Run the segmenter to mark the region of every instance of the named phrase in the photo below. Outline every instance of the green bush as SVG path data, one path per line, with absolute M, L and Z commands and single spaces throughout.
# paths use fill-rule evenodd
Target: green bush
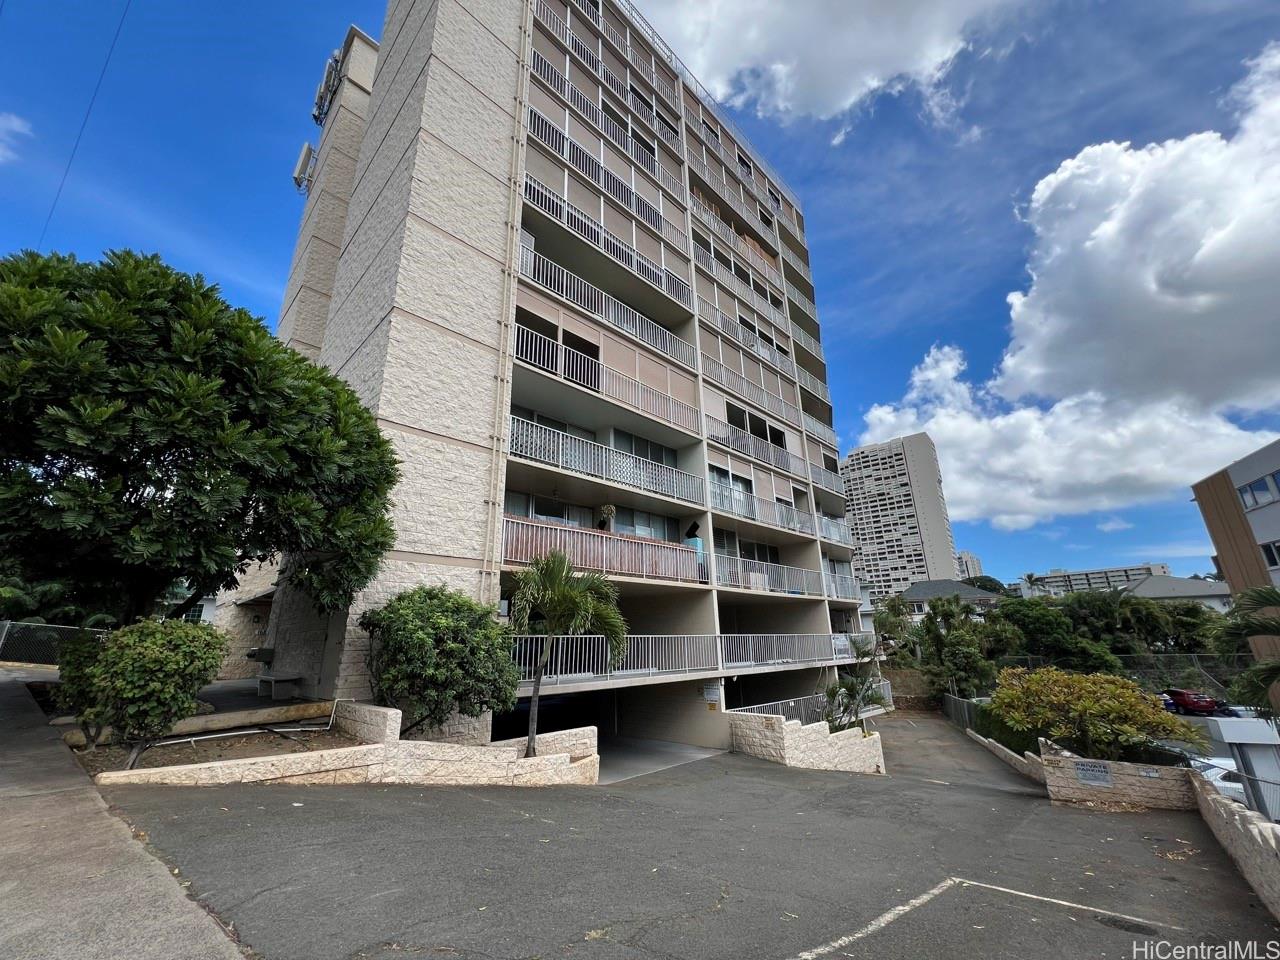
M 175 723 L 197 713 L 196 693 L 213 679 L 221 664 L 227 643 L 225 635 L 209 625 L 173 620 L 146 620 L 109 634 L 88 673 L 92 703 L 87 714 L 101 725 L 111 727 L 116 740 L 138 748 L 166 735 Z
M 80 725 L 88 747 L 92 748 L 98 741 L 101 730 L 93 684 L 93 669 L 97 662 L 103 645 L 102 635 L 82 629 L 71 635 L 61 638 L 58 644 L 59 683 L 54 692 L 54 699 L 58 706 L 74 715 Z
M 1039 738 L 1036 732 L 1028 730 L 1017 730 L 1007 724 L 985 704 L 979 704 L 975 713 L 973 730 L 980 735 L 995 741 L 1020 756 L 1025 753 L 1039 754 Z
M 374 695 L 382 704 L 408 711 L 414 716 L 405 732 L 420 725 L 440 726 L 455 712 L 474 718 L 487 710 L 503 712 L 514 707 L 519 674 L 512 658 L 512 641 L 509 631 L 495 619 L 495 609 L 442 586 L 423 586 L 397 595 L 382 608 L 366 611 L 358 621 L 371 638 L 368 663 Z

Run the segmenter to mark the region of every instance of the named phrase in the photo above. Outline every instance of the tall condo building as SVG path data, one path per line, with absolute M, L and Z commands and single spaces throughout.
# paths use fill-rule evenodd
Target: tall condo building
M 1280 586 L 1280 441 L 1275 441 L 1228 465 L 1193 486 L 1192 490 L 1213 543 L 1215 563 L 1234 594 L 1255 587 Z M 1260 658 L 1280 656 L 1279 639 L 1271 650 L 1256 652 Z
M 855 543 L 854 576 L 867 584 L 873 599 L 900 593 L 914 583 L 927 580 L 951 580 L 957 577 L 957 560 L 935 447 L 929 435 L 920 433 L 857 448 L 846 457 L 840 467 L 846 500 L 847 520 Z
M 443 583 L 499 605 L 509 596 L 513 574 L 538 555 L 563 550 L 580 569 L 602 571 L 617 583 L 632 639 L 624 662 L 610 667 L 602 644 L 588 637 L 561 645 L 543 690 L 560 695 L 548 717 L 599 718 L 604 732 L 727 745 L 726 709 L 815 694 L 841 665 L 867 659 L 858 635 L 861 592 L 855 578 L 803 215 L 795 195 L 627 0 L 391 0 L 379 46 L 354 28 L 330 64 L 317 98 L 318 150 L 305 152 L 295 176 L 308 193 L 279 335 L 345 378 L 373 411 L 404 464 L 394 501 L 397 541 L 376 579 L 344 614 L 319 619 L 305 598 L 277 589 L 269 614 L 274 674 L 294 676 L 305 695 L 365 696 L 367 640 L 355 624 L 361 611 L 419 583 Z M 536 643 L 517 640 L 515 656 L 528 679 Z
M 1023 581 L 1008 585 L 1026 596 L 1039 595 L 1059 596 L 1066 593 L 1104 591 L 1119 589 L 1142 581 L 1152 576 L 1169 576 L 1171 571 L 1168 565 L 1163 563 L 1144 563 L 1128 566 L 1071 571 L 1060 568 L 1051 569 L 1048 573 L 1037 575 L 1033 585 Z
M 960 551 L 957 555 L 956 561 L 958 577 L 963 580 L 984 575 L 981 559 L 975 554 L 969 551 Z

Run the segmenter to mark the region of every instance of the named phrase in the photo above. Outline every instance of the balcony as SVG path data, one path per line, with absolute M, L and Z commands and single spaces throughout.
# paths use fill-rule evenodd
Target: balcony
M 811 514 L 801 511 L 790 505 L 757 497 L 731 486 L 711 481 L 708 485 L 710 507 L 714 511 L 803 534 L 813 535 L 815 531 L 814 518 Z
M 795 374 L 800 385 L 811 392 L 810 393 L 829 404 L 831 403 L 830 393 L 828 385 L 805 369 L 801 368 Z
M 769 246 L 776 249 L 779 245 L 776 232 L 760 217 L 753 198 L 750 205 L 737 194 L 733 184 L 715 175 L 711 168 L 690 149 L 686 149 L 685 154 L 690 170 L 709 186 L 724 203 L 731 209 Z
M 721 219 L 715 211 L 697 196 L 690 194 L 691 208 L 700 221 L 717 236 L 728 244 L 754 268 L 781 289 L 783 284 L 776 268 L 741 238 L 734 229 Z
M 536 109 L 529 107 L 529 129 L 531 134 L 550 151 L 568 162 L 571 166 L 654 231 L 687 255 L 689 244 L 685 229 L 666 219 L 661 211 L 633 190 L 629 184 L 609 170 L 594 156 Z
M 510 454 L 519 458 L 593 477 L 609 483 L 676 499 L 701 506 L 705 503 L 704 481 L 695 475 L 520 418 L 511 417 Z
M 834 429 L 818 420 L 810 414 L 804 413 L 804 424 L 806 432 L 835 449 L 838 449 L 838 439 Z
M 750 456 L 764 463 L 781 468 L 799 477 L 808 477 L 809 464 L 802 458 L 761 438 L 708 415 L 704 415 L 708 439 L 737 452 Z
M 745 399 L 759 407 L 772 413 L 794 426 L 799 427 L 801 423 L 801 411 L 797 407 L 780 397 L 770 393 L 762 387 L 705 353 L 701 356 L 703 375 L 714 382 L 730 390 L 739 397 Z
M 821 573 L 815 570 L 717 554 L 715 560 L 717 586 L 799 596 L 823 597 L 824 593 Z
M 820 342 L 796 323 L 792 321 L 790 325 L 790 330 L 793 341 L 806 350 L 813 356 L 820 360 L 824 359 L 823 349 Z
M 692 370 L 696 370 L 696 350 L 692 344 L 678 337 L 670 331 L 530 248 L 521 245 L 521 273 L 526 278 Z
M 814 484 L 823 489 L 844 496 L 843 482 L 838 474 L 812 463 L 808 463 L 809 475 Z
M 695 243 L 693 248 L 695 263 L 740 298 L 745 300 L 754 308 L 779 326 L 785 326 L 787 321 L 780 311 L 748 281 L 743 279 L 730 267 L 717 260 L 712 252 Z
M 580 237 L 635 274 L 688 309 L 692 309 L 692 290 L 682 278 L 652 261 L 633 247 L 612 233 L 598 221 L 533 177 L 527 175 L 525 181 L 525 199 L 548 216 L 566 226 Z
M 807 282 L 812 286 L 813 282 L 811 268 L 785 243 L 781 245 L 781 249 L 783 260 L 789 265 Z M 780 215 L 780 219 L 786 219 Z
M 708 580 L 705 556 L 695 549 L 676 544 L 536 521 L 509 516 L 504 518 L 504 561 L 513 564 L 526 564 L 553 551 L 563 552 L 576 567 L 606 574 L 653 580 L 705 584 Z
M 629 635 L 626 653 L 617 664 L 611 664 L 607 642 L 601 635 L 556 636 L 542 679 L 543 688 L 571 687 L 588 688 L 629 685 L 664 678 L 769 672 L 804 664 L 835 665 L 866 659 L 870 654 L 859 645 L 859 636 L 836 634 L 805 635 L 801 634 L 727 634 L 723 635 Z M 520 674 L 521 694 L 529 690 L 547 637 L 543 636 L 518 636 L 514 638 L 512 655 Z
M 861 595 L 857 579 L 851 576 L 842 575 L 825 572 L 823 576 L 825 594 L 828 598 L 853 601 L 861 601 Z
M 698 412 L 696 408 L 601 363 L 593 358 L 522 326 L 516 325 L 516 358 L 531 366 L 607 397 L 685 430 L 696 433 L 698 428 Z
M 699 296 L 697 300 L 697 312 L 699 317 L 711 323 L 719 330 L 788 377 L 796 377 L 797 369 L 791 357 L 777 349 L 774 345 L 763 340 L 755 333 L 718 308 L 704 297 Z
M 624 128 L 606 114 L 575 85 L 569 82 L 542 54 L 534 50 L 532 62 L 532 72 L 571 105 L 573 109 L 601 131 L 651 177 L 682 203 L 687 202 L 687 193 L 683 181 L 673 175 L 648 151 L 636 142 Z
M 851 532 L 846 524 L 842 521 L 819 515 L 817 519 L 817 532 L 822 539 L 849 547 L 854 547 L 854 540 Z
M 817 313 L 816 304 L 801 292 L 788 280 L 785 285 L 788 296 L 808 314 L 813 319 L 817 322 Z

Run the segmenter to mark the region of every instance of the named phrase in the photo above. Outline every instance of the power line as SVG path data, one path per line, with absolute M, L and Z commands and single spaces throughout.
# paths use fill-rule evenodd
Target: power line
M 43 226 L 37 246 L 37 250 L 42 249 L 47 231 L 57 206 L 91 114 L 118 41 L 123 26 L 133 0 L 126 0 L 118 23 L 100 73 L 96 83 L 53 201 Z M 4 0 L 0 0 L 0 11 L 2 11 Z

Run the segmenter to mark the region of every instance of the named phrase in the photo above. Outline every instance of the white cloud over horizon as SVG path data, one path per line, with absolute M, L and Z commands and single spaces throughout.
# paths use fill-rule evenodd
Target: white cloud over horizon
M 870 96 L 914 84 L 924 93 L 925 112 L 933 122 L 945 125 L 953 121 L 956 102 L 942 82 L 977 26 L 1009 9 L 1027 4 L 1027 0 L 813 0 L 799 3 L 780 3 L 775 0 L 708 0 L 694 5 L 681 0 L 648 0 L 644 13 L 718 99 L 784 119 L 805 114 L 824 120 L 843 113 Z
M 1244 429 L 1232 417 L 1280 411 L 1276 307 L 1280 296 L 1280 49 L 1274 42 L 1248 64 L 1247 75 L 1232 92 L 1239 128 L 1230 136 L 1210 131 L 1139 148 L 1123 142 L 1088 146 L 1039 182 L 1023 215 L 1034 236 L 1028 262 L 1030 287 L 1010 295 L 1011 338 L 996 372 L 983 382 L 964 379 L 966 359 L 956 346 L 936 345 L 913 371 L 908 390 L 900 402 L 876 405 L 867 413 L 862 443 L 922 430 L 930 433 L 938 447 L 953 518 L 989 520 L 997 529 L 1024 529 L 1057 516 L 1116 510 L 1185 493 L 1188 485 L 1277 436 L 1273 431 Z
M 11 112 L 0 112 L 0 164 L 8 163 L 18 158 L 17 147 L 20 138 L 33 136 L 33 130 L 29 122 L 23 118 Z

